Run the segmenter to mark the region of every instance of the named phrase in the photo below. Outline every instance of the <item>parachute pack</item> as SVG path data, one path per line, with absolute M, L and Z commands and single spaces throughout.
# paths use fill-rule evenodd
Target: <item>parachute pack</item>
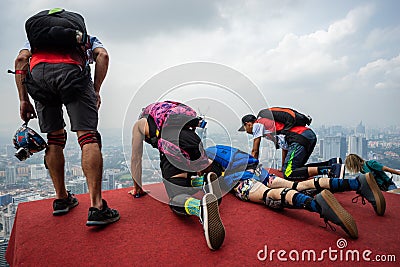
M 253 157 L 249 154 L 238 149 L 233 147 L 222 145 L 215 145 L 217 146 L 207 147 L 206 152 L 207 156 L 221 165 L 225 170 L 223 178 L 224 182 L 221 186 L 228 191 L 237 184 L 240 180 L 244 180 L 252 178 L 263 183 L 268 181 L 269 173 L 259 164 L 259 160 Z M 245 171 L 248 169 L 253 169 L 255 172 Z
M 33 50 L 36 49 L 43 49 L 72 48 L 85 45 L 88 40 L 84 18 L 79 14 L 58 8 L 42 11 L 28 19 L 25 24 L 25 28 L 29 42 Z M 77 35 L 81 35 L 79 39 Z M 81 42 L 77 42 L 80 38 Z
M 184 104 L 172 101 L 163 101 L 154 103 L 144 108 L 138 119 L 150 116 L 153 118 L 156 126 L 156 136 L 154 141 L 153 147 L 157 147 L 160 152 L 165 154 L 170 161 L 176 166 L 187 171 L 199 171 L 207 167 L 208 161 L 206 156 L 202 155 L 198 161 L 191 162 L 189 153 L 182 149 L 177 145 L 163 138 L 162 137 L 162 130 L 168 128 L 174 128 L 178 129 L 189 128 L 193 130 L 197 127 L 201 119 L 197 115 L 196 111 Z
M 225 175 L 237 172 L 243 171 L 249 168 L 256 169 L 260 161 L 249 154 L 244 152 L 238 149 L 229 146 L 221 145 L 216 145 L 206 149 L 207 156 L 212 159 L 219 163 L 225 170 Z
M 190 107 L 184 104 L 178 102 L 170 101 L 165 101 L 161 102 L 157 102 L 150 105 L 145 108 L 144 109 L 139 117 L 140 118 L 147 117 L 149 114 L 154 120 L 157 128 L 160 133 L 163 127 L 182 127 L 186 125 L 190 127 L 196 127 L 200 120 L 197 116 L 197 112 Z
M 264 109 L 262 110 L 258 113 L 257 118 L 265 118 L 273 120 L 277 122 L 280 122 L 284 124 L 284 128 L 283 131 L 289 130 L 291 128 L 295 126 L 303 126 L 310 125 L 312 121 L 312 118 L 308 115 L 303 114 L 293 109 L 289 108 L 275 107 L 270 107 L 272 108 Z

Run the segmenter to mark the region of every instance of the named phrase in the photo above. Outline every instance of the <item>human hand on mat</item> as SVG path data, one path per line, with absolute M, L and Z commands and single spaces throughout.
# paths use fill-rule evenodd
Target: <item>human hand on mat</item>
M 135 198 L 138 198 L 145 195 L 149 193 L 149 192 L 151 192 L 146 190 L 146 191 L 139 187 L 137 188 L 134 187 L 131 191 L 127 192 L 130 194 Z

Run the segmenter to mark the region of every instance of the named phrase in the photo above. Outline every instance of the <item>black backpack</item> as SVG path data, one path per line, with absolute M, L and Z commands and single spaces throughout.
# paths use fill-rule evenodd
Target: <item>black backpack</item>
M 55 9 L 42 11 L 28 19 L 25 24 L 25 29 L 33 52 L 36 49 L 57 49 L 74 48 L 85 45 L 87 41 L 87 33 L 84 18 L 79 14 L 61 9 L 57 8 Z M 82 33 L 82 43 L 77 42 L 77 30 Z
M 303 126 L 310 125 L 312 121 L 312 119 L 309 115 L 305 115 L 293 109 L 289 108 L 275 107 L 270 107 L 272 108 L 264 109 L 262 110 L 258 113 L 257 118 L 265 118 L 273 120 L 277 122 L 281 122 L 285 125 L 283 130 L 281 131 L 286 131 L 295 126 Z

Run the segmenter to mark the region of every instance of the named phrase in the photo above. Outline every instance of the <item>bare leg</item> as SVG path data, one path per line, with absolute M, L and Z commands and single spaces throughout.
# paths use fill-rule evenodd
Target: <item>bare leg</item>
M 309 177 L 312 177 L 318 175 L 318 167 L 308 167 L 308 171 Z
M 314 180 L 306 180 L 308 181 L 299 182 L 297 186 L 297 190 L 300 191 L 306 190 L 309 189 L 314 189 L 316 188 L 314 184 Z M 319 184 L 321 188 L 326 189 L 330 189 L 330 183 L 329 185 L 330 178 L 319 178 Z
M 268 187 L 271 188 L 292 188 L 294 182 L 278 177 L 277 177 L 270 181 L 269 180 Z
M 101 186 L 103 170 L 103 160 L 99 144 L 95 143 L 88 143 L 82 147 L 82 168 L 87 180 L 91 203 L 91 206 L 102 210 L 102 203 Z M 78 137 L 84 134 L 88 133 L 88 131 L 77 131 Z
M 45 156 L 45 161 L 47 166 L 55 189 L 56 195 L 56 199 L 64 199 L 68 197 L 67 191 L 65 186 L 64 167 L 65 161 L 62 147 L 57 145 L 49 145 L 46 149 Z M 62 129 L 49 133 L 57 135 L 64 133 L 64 129 Z

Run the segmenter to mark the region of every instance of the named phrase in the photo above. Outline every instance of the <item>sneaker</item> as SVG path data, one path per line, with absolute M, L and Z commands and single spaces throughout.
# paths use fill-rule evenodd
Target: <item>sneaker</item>
M 121 218 L 117 210 L 112 209 L 108 207 L 107 203 L 103 198 L 102 203 L 103 201 L 103 207 L 100 211 L 98 208 L 93 207 L 89 207 L 88 218 L 86 225 L 89 226 L 101 226 L 109 224 L 117 221 Z
M 360 184 L 360 188 L 355 192 L 358 194 L 364 199 L 365 198 L 373 207 L 377 215 L 382 216 L 384 215 L 386 207 L 386 204 L 385 199 L 381 191 L 378 186 L 374 177 L 372 173 L 368 173 L 366 174 L 361 174 L 356 178 L 359 182 Z M 358 198 L 358 196 L 352 200 L 354 201 L 352 202 L 358 202 L 353 200 Z M 363 204 L 365 204 L 365 201 L 363 201 Z
M 321 208 L 320 216 L 325 219 L 324 220 L 327 224 L 329 220 L 330 221 L 337 225 L 339 225 L 351 238 L 356 239 L 358 238 L 358 232 L 356 224 L 353 218 L 339 203 L 333 195 L 329 190 L 324 190 L 316 196 L 315 200 Z
M 200 219 L 203 225 L 204 232 L 206 241 L 208 246 L 211 250 L 215 250 L 219 249 L 223 242 L 225 237 L 225 229 L 221 220 L 218 208 L 218 205 L 216 196 L 210 193 L 208 193 L 203 196 L 201 202 Z
M 218 177 L 214 172 L 211 172 L 206 174 L 205 173 L 204 178 L 203 189 L 204 193 L 210 193 L 215 195 L 216 196 L 218 200 L 218 203 L 219 205 L 222 201 L 222 193 L 221 188 L 219 184 Z
M 339 157 L 334 157 L 336 158 L 332 158 L 328 161 L 328 165 L 331 166 L 334 164 L 342 164 L 342 159 Z
M 71 194 L 70 191 L 67 191 L 68 195 L 69 196 L 65 199 L 55 199 L 53 202 L 53 214 L 54 216 L 58 216 L 66 214 L 70 211 L 69 210 L 75 207 L 79 204 L 78 199 L 74 197 L 74 194 Z
M 328 177 L 331 178 L 344 178 L 345 174 L 345 165 L 343 164 L 332 164 L 331 168 L 328 174 Z

